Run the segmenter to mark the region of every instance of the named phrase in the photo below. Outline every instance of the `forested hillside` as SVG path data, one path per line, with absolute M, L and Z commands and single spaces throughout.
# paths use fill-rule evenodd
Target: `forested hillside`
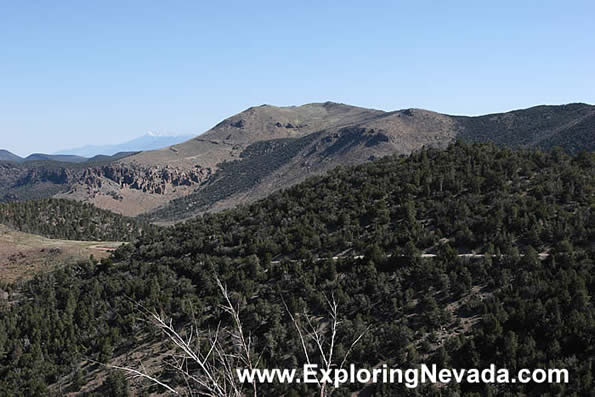
M 0 203 L 0 223 L 24 232 L 42 235 L 46 237 L 73 240 L 111 241 L 132 241 L 148 229 L 156 229 L 153 225 L 97 208 L 93 205 L 64 199 L 43 199 L 37 200 L 18 202 Z
M 582 150 L 591 151 L 595 150 L 595 107 L 581 102 L 557 106 L 537 106 L 526 109 L 496 114 L 492 114 L 474 117 L 454 116 L 462 128 L 457 138 L 470 142 L 489 142 L 511 147 L 538 148 L 545 150 L 549 150 L 557 146 L 564 148 L 567 152 L 577 153 Z
M 589 395 L 593 390 L 592 369 L 594 352 L 593 270 L 595 155 L 583 152 L 573 157 L 555 149 L 551 153 L 516 151 L 486 145 L 457 143 L 443 151 L 427 149 L 408 156 L 392 156 L 361 166 L 336 169 L 327 176 L 314 178 L 249 206 L 203 216 L 168 229 L 147 231 L 133 244 L 119 248 L 109 261 L 83 263 L 41 276 L 19 289 L 18 304 L 0 304 L 0 395 L 22 396 L 90 390 L 91 372 L 101 367 L 88 359 L 107 362 L 126 356 L 139 345 L 154 344 L 164 337 L 140 320 L 139 306 L 171 315 L 177 330 L 186 327 L 193 318 L 202 330 L 233 326 L 220 306 L 223 302 L 214 279 L 218 276 L 232 293 L 232 299 L 241 309 L 242 322 L 254 339 L 254 350 L 262 353 L 261 368 L 292 368 L 306 361 L 290 316 L 305 311 L 324 318 L 329 295 L 336 299 L 342 320 L 338 335 L 337 356 L 342 358 L 357 335 L 364 334 L 347 361 L 368 368 L 383 364 L 407 369 L 423 362 L 456 368 L 488 367 L 492 363 L 505 368 L 567 368 L 570 372 L 570 384 L 465 384 L 442 387 L 427 385 L 411 390 L 401 385 L 366 386 L 370 396 L 414 395 Z M 310 395 L 314 390 L 305 385 L 261 385 L 261 395 Z M 124 395 L 127 382 L 113 372 L 96 394 Z M 164 362 L 156 376 L 175 384 L 185 384 Z M 341 397 L 362 389 L 362 385 L 345 385 L 333 394 Z M 139 393 L 164 391 L 155 385 Z

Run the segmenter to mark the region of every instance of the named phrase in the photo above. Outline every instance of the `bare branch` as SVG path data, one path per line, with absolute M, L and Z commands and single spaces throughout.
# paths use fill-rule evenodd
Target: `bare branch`
M 153 382 L 157 384 L 162 386 L 175 394 L 179 394 L 175 389 L 153 377 L 150 376 L 145 373 L 138 371 L 134 369 L 125 367 L 117 366 L 113 365 L 115 366 L 110 366 L 113 368 L 125 371 L 131 374 L 135 377 L 140 377 L 148 379 Z

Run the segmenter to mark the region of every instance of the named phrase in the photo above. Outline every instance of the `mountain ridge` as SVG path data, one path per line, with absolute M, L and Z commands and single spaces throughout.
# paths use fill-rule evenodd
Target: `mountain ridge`
M 81 163 L 85 162 L 89 159 L 81 156 L 72 155 L 52 154 L 37 153 L 33 153 L 23 159 L 24 162 L 35 161 L 55 161 L 62 162 Z
M 535 122 L 525 129 L 520 128 L 527 120 L 536 118 L 535 113 L 545 112 L 548 120 L 556 126 L 560 125 L 562 117 L 552 119 L 551 112 L 565 114 L 568 110 L 585 114 L 591 114 L 595 107 L 579 103 L 561 106 L 545 105 L 504 113 L 496 113 L 485 116 L 452 116 L 421 109 L 412 108 L 388 112 L 371 110 L 366 116 L 347 125 L 335 125 L 322 130 L 321 136 L 300 153 L 296 153 L 284 166 L 260 179 L 252 186 L 240 191 L 231 191 L 233 187 L 227 186 L 219 188 L 232 193 L 223 198 L 218 194 L 217 199 L 209 205 L 200 204 L 196 211 L 197 203 L 204 203 L 204 196 L 210 194 L 210 185 L 189 195 L 175 200 L 164 208 L 158 209 L 152 216 L 153 220 L 167 218 L 174 220 L 185 215 L 190 216 L 206 211 L 217 211 L 262 198 L 273 191 L 290 186 L 303 180 L 309 175 L 323 173 L 339 165 L 357 164 L 372 159 L 395 153 L 407 154 L 424 146 L 443 147 L 457 139 L 482 142 L 492 142 L 517 147 L 532 147 L 524 144 L 523 139 L 532 136 Z M 589 126 L 584 143 L 572 149 L 594 150 L 595 126 Z M 237 124 L 246 113 L 242 112 L 219 124 L 215 128 L 222 125 L 234 125 L 238 128 L 246 128 L 246 124 L 242 125 Z M 495 122 L 485 124 L 485 119 L 503 118 L 510 120 L 508 125 Z M 341 104 L 316 103 L 302 106 L 349 106 Z M 547 135 L 563 135 L 564 131 L 559 130 Z M 478 131 L 474 125 L 478 120 L 482 128 Z M 513 136 L 516 131 L 521 131 L 521 136 Z M 245 112 L 253 112 L 255 108 L 250 108 Z M 216 132 L 210 132 L 208 136 L 214 136 Z M 487 136 L 482 136 L 479 132 L 485 132 Z M 500 139 L 489 139 L 493 136 Z M 539 146 L 533 142 L 533 147 Z
M 323 174 L 336 166 L 358 164 L 391 154 L 408 154 L 425 146 L 443 148 L 454 141 L 489 142 L 512 147 L 549 149 L 559 145 L 571 152 L 595 150 L 595 106 L 582 103 L 563 105 L 541 105 L 525 109 L 479 116 L 454 116 L 416 108 L 387 111 L 371 109 L 332 102 L 318 102 L 297 106 L 281 107 L 266 105 L 251 107 L 218 123 L 207 132 L 183 142 L 161 149 L 141 152 L 118 159 L 108 159 L 101 165 L 89 165 L 85 170 L 72 173 L 68 169 L 79 165 L 66 166 L 59 183 L 47 185 L 46 191 L 55 197 L 90 202 L 99 207 L 131 216 L 143 214 L 157 222 L 176 222 L 204 212 L 217 211 L 262 198 L 276 190 L 289 187 L 311 175 Z M 51 183 L 51 179 L 23 178 L 24 184 Z M 24 188 L 14 185 L 8 187 L 9 194 L 16 194 Z M 4 200 L 16 199 L 5 195 Z
M 18 162 L 23 161 L 23 158 L 7 150 L 1 149 L 0 150 L 0 161 L 13 161 Z

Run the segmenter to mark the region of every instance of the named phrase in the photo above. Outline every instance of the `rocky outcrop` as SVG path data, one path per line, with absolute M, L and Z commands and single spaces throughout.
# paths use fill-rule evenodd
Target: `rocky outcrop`
M 101 188 L 103 183 L 106 179 L 116 183 L 122 188 L 127 188 L 155 194 L 166 194 L 168 187 L 190 186 L 204 182 L 211 174 L 211 168 L 203 168 L 197 165 L 192 169 L 182 169 L 168 166 L 160 167 L 142 167 L 131 165 L 123 165 L 117 164 L 100 167 L 88 168 L 83 171 L 79 182 L 89 187 L 99 189 Z
M 110 164 L 93 167 L 28 167 L 24 165 L 14 165 L 0 163 L 0 187 L 4 191 L 0 201 L 10 201 L 29 198 L 16 193 L 21 187 L 44 186 L 55 186 L 64 191 L 72 190 L 81 185 L 91 192 L 99 192 L 104 184 L 109 184 L 111 189 L 114 189 L 113 182 L 121 188 L 135 189 L 147 193 L 164 195 L 169 189 L 181 186 L 191 186 L 203 183 L 211 176 L 211 169 L 197 166 L 191 169 L 184 169 L 166 165 L 149 167 L 130 164 Z
M 35 168 L 30 170 L 23 179 L 24 180 L 18 181 L 23 184 L 27 184 L 37 182 L 49 182 L 60 185 L 63 184 L 69 184 L 75 181 L 77 177 L 77 172 L 70 169 L 64 168 L 51 169 L 53 168 Z
M 326 157 L 348 152 L 358 145 L 370 148 L 384 143 L 388 143 L 390 139 L 386 132 L 382 130 L 376 130 L 373 128 L 353 127 L 341 128 L 338 132 L 329 135 L 321 141 L 328 146 L 322 151 L 322 155 Z

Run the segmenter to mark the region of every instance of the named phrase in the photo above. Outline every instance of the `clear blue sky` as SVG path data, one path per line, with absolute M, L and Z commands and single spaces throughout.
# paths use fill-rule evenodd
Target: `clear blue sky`
M 235 1 L 31 1 L 0 1 L 0 146 L 21 155 L 46 152 L 93 143 L 117 143 L 154 131 L 181 134 L 200 134 L 222 119 L 251 106 L 261 104 L 290 105 L 329 100 L 388 110 L 417 107 L 453 114 L 483 114 L 542 104 L 577 102 L 595 103 L 595 1 L 432 1 L 353 2 L 349 1 Z

